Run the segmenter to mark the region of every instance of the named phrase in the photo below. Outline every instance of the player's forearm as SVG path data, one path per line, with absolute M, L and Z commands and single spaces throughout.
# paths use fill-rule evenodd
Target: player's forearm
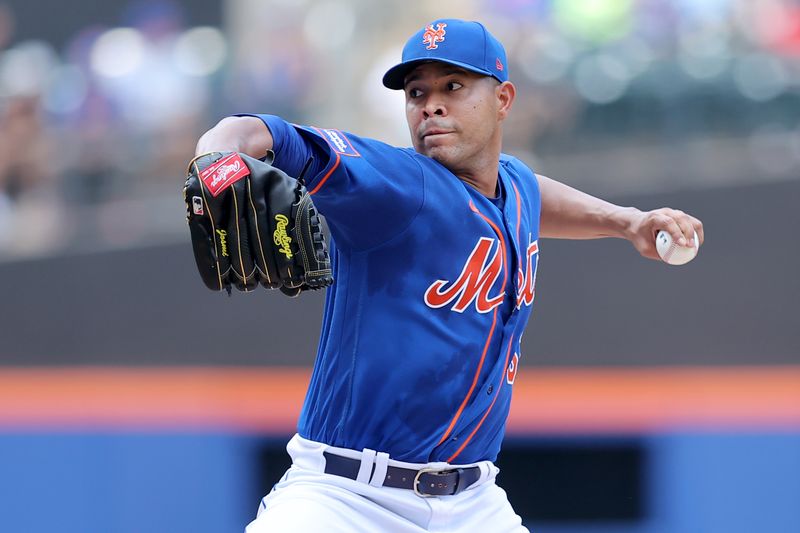
M 260 118 L 246 116 L 244 117 L 227 117 L 223 119 L 216 125 L 201 136 L 196 147 L 196 155 L 219 151 L 231 151 L 244 153 L 258 159 L 263 158 L 267 151 L 273 148 L 273 139 L 269 130 Z
M 633 219 L 640 211 L 634 208 L 618 206 L 585 193 L 542 175 L 537 175 L 541 193 L 541 205 L 540 236 L 545 238 L 586 239 L 609 237 L 627 238 Z

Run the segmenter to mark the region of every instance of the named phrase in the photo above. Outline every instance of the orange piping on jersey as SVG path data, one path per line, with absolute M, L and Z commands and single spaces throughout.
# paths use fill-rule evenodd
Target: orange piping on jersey
M 521 219 L 521 202 L 519 193 L 517 187 L 512 180 L 512 186 L 514 189 L 516 200 L 517 211 L 517 215 L 516 234 L 517 242 L 519 242 L 519 235 Z
M 308 193 L 313 196 L 324 184 L 331 175 L 337 168 L 340 162 L 341 158 L 337 152 L 336 159 L 335 163 L 331 169 L 324 176 L 313 190 Z
M 504 369 L 501 373 L 500 380 L 496 388 L 497 390 L 495 395 L 490 405 L 477 425 L 454 454 L 446 460 L 449 463 L 456 459 L 478 431 L 487 417 L 500 394 L 500 393 L 505 375 L 505 370 L 508 368 L 509 358 L 513 340 L 513 335 L 509 342 L 505 360 Z
M 487 337 L 478 367 L 476 371 L 470 388 L 456 413 L 444 434 L 438 442 L 437 446 L 442 444 L 449 436 L 462 413 L 468 400 L 471 396 L 476 386 L 481 369 L 491 340 L 496 323 L 497 313 L 497 308 L 495 308 L 493 312 L 493 319 L 489 334 Z
M 521 218 L 521 202 L 519 192 L 514 182 L 512 181 L 512 186 L 514 189 L 516 199 L 517 213 L 516 236 L 516 242 L 518 246 L 520 239 L 519 234 L 520 230 Z M 518 260 L 518 268 L 521 272 L 522 268 L 522 259 L 520 255 L 521 254 L 517 254 Z M 524 283 L 524 276 L 523 281 Z
M 476 386 L 493 334 L 496 323 L 498 307 L 494 307 L 492 324 L 484 346 L 483 351 L 470 388 L 453 418 L 447 429 L 438 442 L 437 446 L 442 444 L 450 435 L 455 425 L 459 419 L 464 409 Z M 471 210 L 477 214 L 487 222 L 493 229 L 498 236 L 502 261 L 502 265 L 505 265 L 506 256 L 505 251 L 505 243 L 502 234 L 497 226 L 477 209 L 471 200 L 469 204 Z M 503 295 L 505 300 L 505 289 L 507 280 L 508 268 L 503 268 L 504 275 L 502 286 L 504 291 Z

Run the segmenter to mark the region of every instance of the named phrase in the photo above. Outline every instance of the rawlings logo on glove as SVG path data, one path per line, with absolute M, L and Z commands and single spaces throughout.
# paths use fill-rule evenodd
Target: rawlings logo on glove
M 238 153 L 234 153 L 205 169 L 200 174 L 200 178 L 214 197 L 230 185 L 250 174 L 249 170 L 244 163 Z
M 330 261 L 320 219 L 301 179 L 294 179 L 275 167 L 243 154 L 216 152 L 199 156 L 190 162 L 184 190 L 188 221 L 196 263 L 201 277 L 207 287 L 216 291 L 234 288 L 243 291 L 251 291 L 259 285 L 272 289 L 278 288 L 287 295 L 295 296 L 304 290 L 326 287 L 333 282 Z
M 289 237 L 286 231 L 289 221 L 287 217 L 279 214 L 275 216 L 277 227 L 273 235 L 273 243 L 279 247 L 279 251 L 285 255 L 290 260 L 292 256 L 290 245 L 292 241 L 291 237 Z

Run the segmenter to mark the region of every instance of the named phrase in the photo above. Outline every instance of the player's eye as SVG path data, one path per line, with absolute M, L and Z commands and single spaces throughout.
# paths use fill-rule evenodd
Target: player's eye
M 449 81 L 447 85 L 448 90 L 453 91 L 460 89 L 460 88 L 464 86 L 460 83 L 455 81 Z
M 414 88 L 412 88 L 408 90 L 408 96 L 411 98 L 416 98 L 420 96 L 421 96 L 422 92 L 420 89 Z

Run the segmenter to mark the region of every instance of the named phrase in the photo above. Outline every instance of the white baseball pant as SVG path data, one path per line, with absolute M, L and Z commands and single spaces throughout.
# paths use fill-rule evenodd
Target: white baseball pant
M 417 469 L 425 467 L 436 468 L 455 468 L 445 463 L 413 464 L 390 460 L 387 455 L 370 450 L 358 451 L 332 447 L 295 435 L 286 447 L 294 463 L 269 494 L 262 499 L 256 519 L 247 526 L 246 533 L 314 533 L 322 531 L 329 533 L 419 533 L 423 532 L 472 533 L 529 533 L 507 500 L 505 491 L 494 483 L 498 468 L 488 461 L 458 467 L 480 466 L 482 475 L 477 482 L 459 494 L 448 496 L 422 497 L 407 489 L 386 487 L 382 485 L 387 466 Z M 361 474 L 357 481 L 325 473 L 324 451 L 362 460 Z

